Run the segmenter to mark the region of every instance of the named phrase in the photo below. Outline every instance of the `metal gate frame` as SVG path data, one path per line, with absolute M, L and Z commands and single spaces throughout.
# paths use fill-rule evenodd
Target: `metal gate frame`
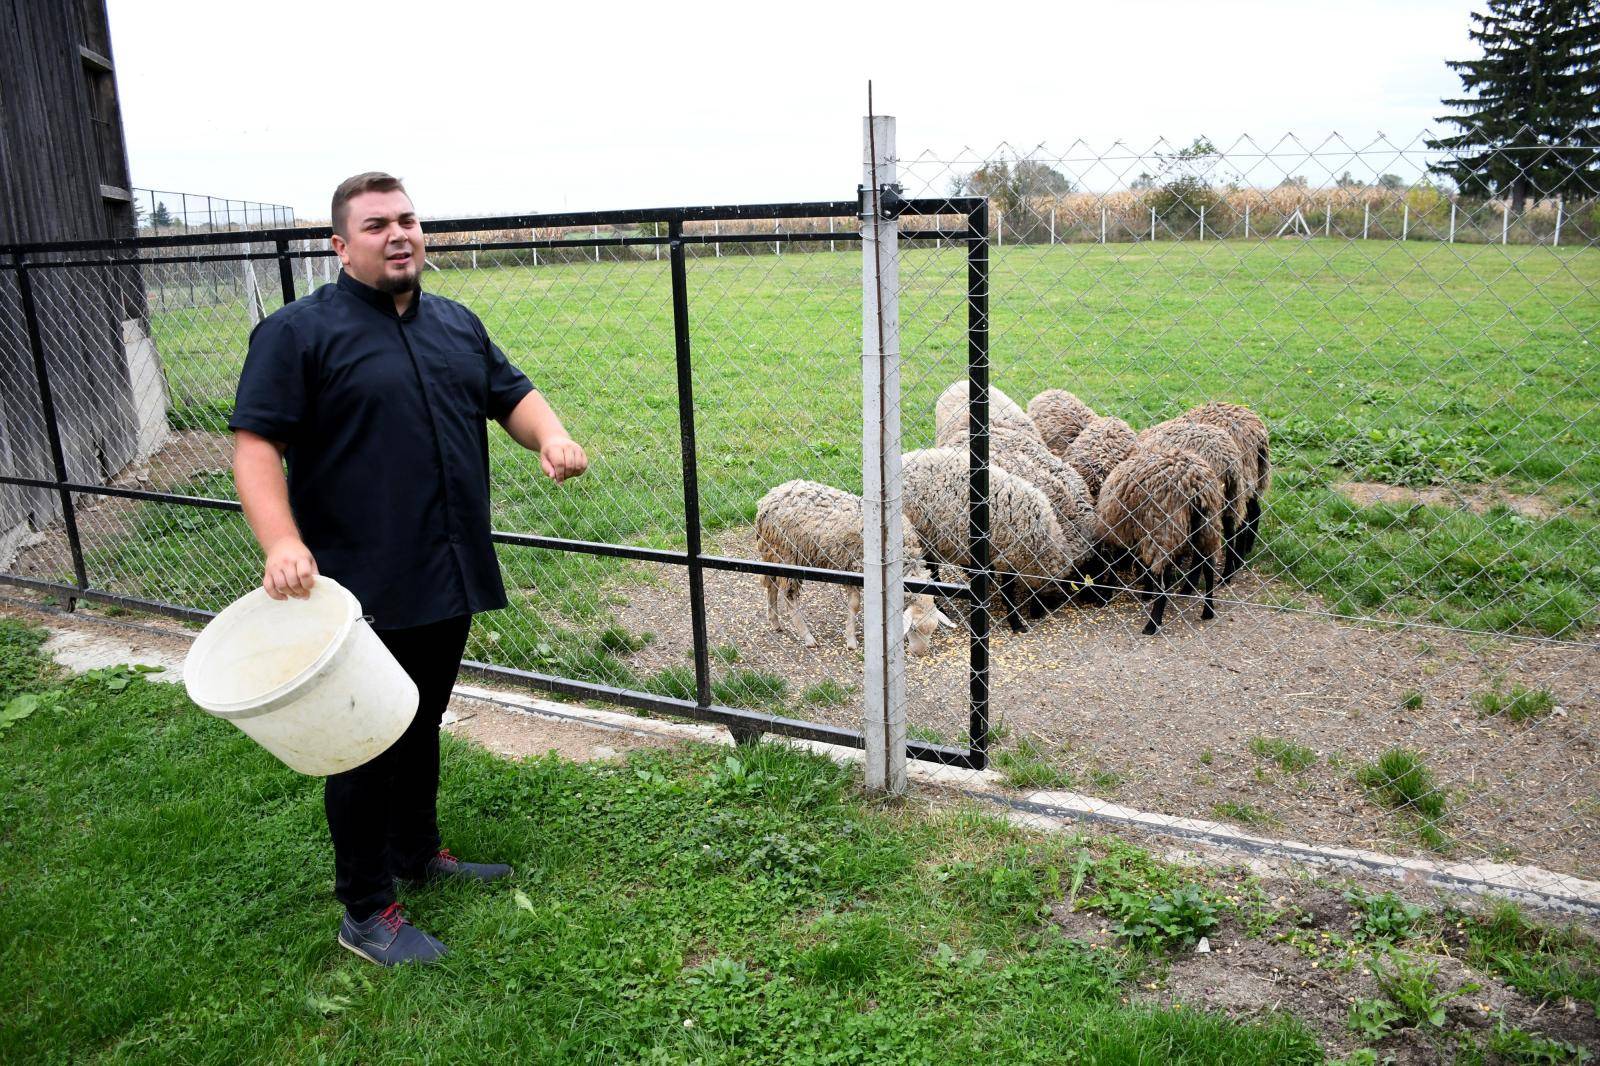
M 970 400 L 970 537 L 974 569 L 968 584 L 905 580 L 905 590 L 966 600 L 971 607 L 969 678 L 970 730 L 966 748 L 907 740 L 908 758 L 974 770 L 986 767 L 989 741 L 989 628 L 988 383 L 989 207 L 981 197 L 903 199 L 892 184 L 878 190 L 860 189 L 855 200 L 686 207 L 428 220 L 426 231 L 440 234 L 490 230 L 665 224 L 665 235 L 452 243 L 449 251 L 525 250 L 666 245 L 669 252 L 687 549 L 683 552 L 499 531 L 491 533 L 495 543 L 686 567 L 689 579 L 696 699 L 685 700 L 466 659 L 462 670 L 478 677 L 514 681 L 534 689 L 723 725 L 742 743 L 768 733 L 863 749 L 863 732 L 712 703 L 704 591 L 705 570 L 785 577 L 862 587 L 862 574 L 712 555 L 702 550 L 686 247 L 712 243 L 862 241 L 862 233 L 804 230 L 754 234 L 685 234 L 684 223 L 865 216 L 870 195 L 886 218 L 960 216 L 965 224 L 955 228 L 912 228 L 899 231 L 901 240 L 952 242 L 964 246 L 967 259 L 967 371 Z M 0 583 L 62 596 L 70 612 L 82 600 L 203 622 L 214 614 L 194 607 L 125 595 L 94 586 L 85 562 L 72 494 L 121 497 L 159 504 L 242 511 L 238 502 L 69 481 L 30 274 L 37 270 L 276 260 L 285 304 L 295 300 L 295 261 L 333 255 L 327 249 L 296 249 L 292 243 L 328 240 L 332 228 L 323 226 L 62 242 L 27 242 L 0 246 L 0 270 L 15 273 L 55 476 L 46 480 L 0 473 L 0 483 L 58 492 L 76 581 L 72 585 L 0 572 Z M 206 253 L 207 246 L 269 245 L 271 250 L 228 254 Z

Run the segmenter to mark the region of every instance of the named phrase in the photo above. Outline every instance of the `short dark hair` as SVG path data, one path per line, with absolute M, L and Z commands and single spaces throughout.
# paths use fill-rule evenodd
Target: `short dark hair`
M 332 230 L 343 238 L 347 236 L 347 205 L 355 196 L 368 192 L 406 191 L 400 179 L 383 172 L 372 171 L 358 174 L 343 180 L 334 191 L 331 209 Z

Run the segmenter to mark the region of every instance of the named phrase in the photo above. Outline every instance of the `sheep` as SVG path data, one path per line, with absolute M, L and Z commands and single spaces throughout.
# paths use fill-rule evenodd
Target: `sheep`
M 1090 547 L 1098 534 L 1098 524 L 1093 497 L 1076 469 L 1055 456 L 1038 437 L 1013 424 L 992 430 L 990 444 L 990 460 L 993 466 L 1025 480 L 1044 494 L 1065 534 Z M 1068 587 L 1064 582 L 1035 588 L 1028 604 L 1030 614 L 1036 617 L 1061 605 L 1067 599 Z M 959 448 L 967 443 L 964 435 L 953 445 Z
M 1069 447 L 1067 460 L 1082 476 L 1092 495 L 1098 498 L 1102 484 L 1112 468 L 1130 456 L 1137 446 L 1136 434 L 1123 419 L 1110 416 L 1097 416 L 1090 420 Z
M 935 415 L 935 447 L 949 447 L 957 437 L 966 437 L 969 423 L 969 400 L 968 381 L 962 380 L 954 383 L 943 391 L 936 402 Z M 1034 431 L 1031 420 L 1020 406 L 999 388 L 991 385 L 989 389 L 989 422 L 991 430 L 1002 425 L 1016 425 Z
M 1152 599 L 1144 634 L 1153 635 L 1160 629 L 1170 589 L 1179 571 L 1197 565 L 1201 571 L 1204 594 L 1202 619 L 1214 619 L 1213 584 L 1223 545 L 1219 518 L 1224 505 L 1220 481 L 1207 462 L 1191 452 L 1169 447 L 1139 451 L 1110 471 L 1097 504 L 1102 527 L 1102 541 L 1094 564 L 1105 574 L 1131 557 L 1143 576 L 1144 592 Z
M 1043 491 L 994 464 L 988 470 L 989 484 L 991 567 L 997 574 L 996 589 L 1004 608 L 1006 621 L 1016 633 L 1028 629 L 1020 608 L 1034 592 L 1072 580 L 1094 545 L 1076 530 L 1064 530 Z M 907 453 L 902 460 L 904 510 L 934 567 L 942 563 L 971 571 L 975 565 L 970 553 L 969 512 L 969 464 L 966 449 L 936 448 Z
M 762 561 L 845 571 L 861 572 L 864 559 L 862 498 L 816 482 L 794 479 L 769 490 L 757 504 L 756 529 L 758 551 Z M 799 604 L 803 578 L 762 575 L 767 598 L 767 618 L 775 632 L 783 632 L 778 605 L 780 591 L 800 641 L 808 648 L 817 646 Z M 908 651 L 919 656 L 929 651 L 929 638 L 943 618 L 929 594 L 907 594 L 906 623 Z M 923 550 L 913 525 L 902 518 L 905 576 L 926 580 L 928 573 L 921 561 Z M 847 648 L 857 649 L 856 627 L 861 611 L 862 589 L 845 585 L 846 615 L 844 637 Z
M 1082 477 L 1074 467 L 1054 455 L 1037 436 L 1013 423 L 992 429 L 989 444 L 990 463 L 1031 483 L 1045 494 L 1064 530 L 1073 527 L 1087 540 L 1093 541 L 1097 527 L 1094 499 Z M 967 443 L 967 435 L 963 431 L 948 446 L 963 449 Z
M 1270 486 L 1271 471 L 1269 433 L 1263 420 L 1246 406 L 1225 402 L 1210 402 L 1191 409 L 1181 417 L 1188 420 L 1224 429 L 1232 435 L 1241 452 L 1245 489 L 1245 515 L 1238 548 L 1241 558 L 1252 550 L 1258 535 L 1261 513 L 1261 502 Z
M 1226 582 L 1243 563 L 1238 543 L 1244 524 L 1245 493 L 1242 456 L 1233 438 L 1227 431 L 1216 426 L 1180 418 L 1161 423 L 1138 434 L 1139 447 L 1143 450 L 1176 448 L 1194 453 L 1207 462 L 1218 476 L 1223 492 L 1222 527 L 1226 559 L 1220 578 Z
M 1070 446 L 1090 420 L 1096 417 L 1096 413 L 1086 404 L 1072 393 L 1061 389 L 1047 389 L 1032 397 L 1025 411 L 1033 421 L 1043 441 L 1056 456 L 1064 457 Z

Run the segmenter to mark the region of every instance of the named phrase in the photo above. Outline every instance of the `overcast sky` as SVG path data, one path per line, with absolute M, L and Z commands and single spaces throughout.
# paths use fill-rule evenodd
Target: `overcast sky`
M 1202 134 L 1223 145 L 1246 133 L 1271 142 L 1288 131 L 1313 144 L 1334 131 L 1357 143 L 1381 133 L 1407 142 L 1442 112 L 1439 100 L 1460 90 L 1444 59 L 1472 56 L 1467 0 L 1399 0 L 1046 3 L 673 3 L 383 2 L 284 0 L 248 5 L 182 0 L 107 0 L 128 148 L 135 185 L 291 204 L 303 219 L 325 219 L 332 186 L 349 173 L 378 168 L 402 175 L 424 215 L 601 209 L 703 203 L 850 198 L 860 177 L 860 131 L 871 77 L 877 113 L 897 116 L 900 154 L 989 152 L 999 145 L 1148 145 L 1158 136 L 1185 143 Z

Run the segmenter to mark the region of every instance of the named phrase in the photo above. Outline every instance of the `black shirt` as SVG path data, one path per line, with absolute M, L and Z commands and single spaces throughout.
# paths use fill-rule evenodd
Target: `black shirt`
M 490 533 L 487 419 L 504 419 L 533 387 L 490 340 L 480 320 L 462 304 L 417 290 L 405 314 L 395 314 L 393 297 L 341 273 L 338 280 L 266 317 L 252 332 L 229 425 L 286 445 L 291 511 L 318 568 L 352 590 L 376 628 L 411 627 L 507 604 Z

